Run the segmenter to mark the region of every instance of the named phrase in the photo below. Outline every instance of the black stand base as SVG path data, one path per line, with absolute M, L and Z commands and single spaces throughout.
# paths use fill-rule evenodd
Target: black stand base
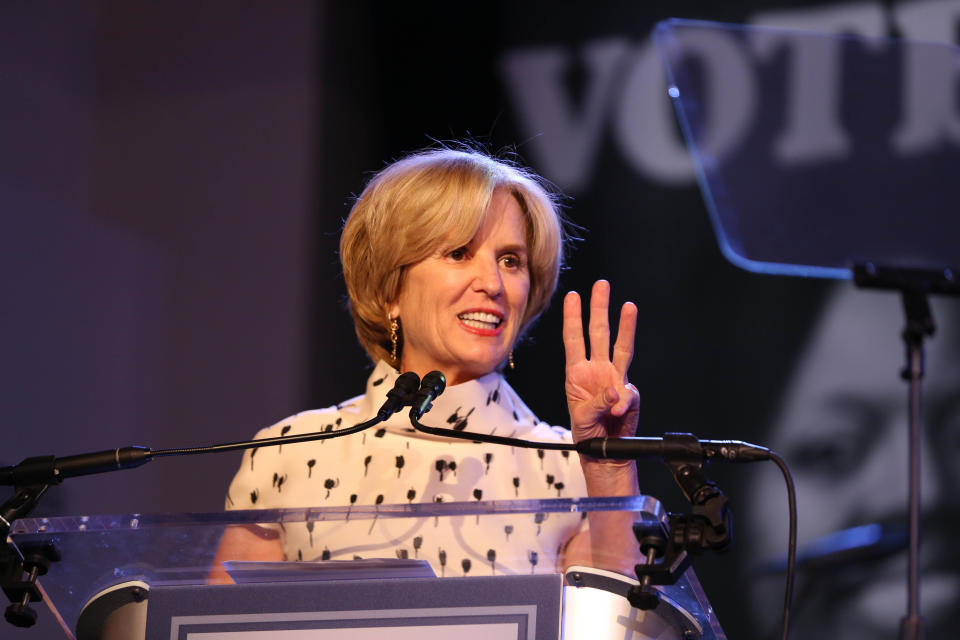
M 46 574 L 51 563 L 61 559 L 60 551 L 51 543 L 43 543 L 35 546 L 22 548 L 23 557 L 13 548 L 12 544 L 4 544 L 0 549 L 0 586 L 11 604 L 5 610 L 5 620 L 16 627 L 32 627 L 36 622 L 37 614 L 28 604 L 42 600 L 42 595 L 36 583 L 38 577 Z M 18 488 L 12 497 L 0 506 L 0 539 L 5 541 L 12 523 L 18 518 L 23 517 L 32 510 L 50 485 L 43 483 Z
M 51 563 L 61 560 L 60 553 L 56 546 L 49 542 L 45 542 L 34 547 L 25 547 L 22 562 L 14 550 L 7 545 L 2 578 L 2 589 L 11 603 L 5 610 L 5 620 L 16 627 L 31 627 L 36 623 L 37 614 L 28 604 L 42 600 L 42 595 L 36 583 L 38 577 L 46 574 Z

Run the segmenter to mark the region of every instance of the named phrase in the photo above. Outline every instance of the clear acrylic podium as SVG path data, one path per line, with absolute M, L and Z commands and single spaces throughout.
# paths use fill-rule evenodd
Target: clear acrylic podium
M 323 525 L 354 526 L 365 531 L 373 522 L 431 526 L 447 518 L 454 530 L 481 521 L 511 530 L 511 523 L 527 519 L 540 522 L 552 517 L 584 518 L 590 511 L 630 511 L 634 520 L 661 520 L 666 517 L 656 499 L 642 496 L 627 498 L 601 498 L 413 504 L 174 514 L 26 518 L 16 522 L 10 536 L 19 550 L 52 541 L 63 555 L 40 580 L 48 605 L 78 637 L 108 637 L 107 627 L 123 629 L 125 637 L 152 638 L 222 637 L 255 638 L 259 632 L 294 638 L 310 629 L 340 637 L 368 637 L 371 633 L 412 634 L 417 637 L 455 633 L 460 637 L 559 638 L 561 603 L 566 638 L 621 638 L 725 638 L 692 570 L 688 570 L 674 586 L 657 587 L 662 603 L 652 612 L 632 609 L 623 595 L 636 580 L 588 568 L 569 569 L 567 581 L 581 586 L 562 586 L 556 552 L 540 553 L 531 565 L 528 549 L 501 545 L 496 563 L 477 556 L 470 572 L 461 567 L 439 567 L 447 578 L 423 577 L 431 568 L 412 555 L 395 567 L 364 567 L 355 580 L 347 569 L 330 578 L 330 563 L 319 563 L 316 573 L 302 570 L 311 563 L 270 563 L 265 572 L 230 569 L 238 585 L 207 585 L 214 557 L 226 527 L 271 528 L 315 523 L 319 535 Z M 284 573 L 286 565 L 296 565 L 296 573 Z

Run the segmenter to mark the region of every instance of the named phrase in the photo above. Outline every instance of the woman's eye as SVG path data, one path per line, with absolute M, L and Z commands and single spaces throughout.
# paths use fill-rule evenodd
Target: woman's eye
M 448 257 L 456 261 L 460 261 L 466 258 L 467 253 L 466 248 L 462 247 L 453 250 L 449 252 Z
M 500 258 L 504 266 L 511 269 L 516 269 L 522 267 L 522 262 L 518 256 L 514 255 L 507 255 Z

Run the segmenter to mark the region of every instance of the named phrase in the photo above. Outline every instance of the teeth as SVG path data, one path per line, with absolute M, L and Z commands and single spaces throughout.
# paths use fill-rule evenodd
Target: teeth
M 497 316 L 491 313 L 481 312 L 467 312 L 457 316 L 467 325 L 475 328 L 486 329 L 498 326 L 502 320 Z

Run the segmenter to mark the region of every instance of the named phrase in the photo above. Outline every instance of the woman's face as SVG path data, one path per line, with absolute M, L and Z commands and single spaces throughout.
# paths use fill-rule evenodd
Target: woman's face
M 464 246 L 429 257 L 407 268 L 398 299 L 391 307 L 391 316 L 400 319 L 403 341 L 401 369 L 423 375 L 435 369 L 446 374 L 448 384 L 458 384 L 490 373 L 507 358 L 521 327 L 530 289 L 525 219 L 518 202 L 510 192 L 499 188 L 494 191 L 485 220 L 475 236 Z

